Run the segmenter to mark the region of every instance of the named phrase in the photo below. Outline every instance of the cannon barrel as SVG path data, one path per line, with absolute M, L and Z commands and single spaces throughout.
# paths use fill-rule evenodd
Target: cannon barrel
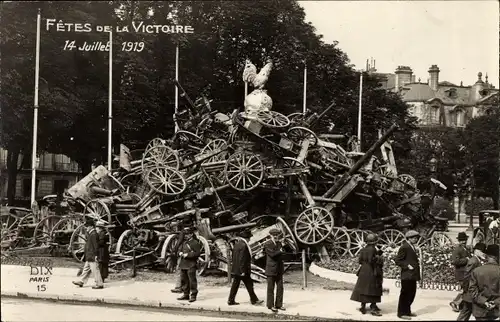
M 179 89 L 182 93 L 188 102 L 190 111 L 194 114 L 196 114 L 196 106 L 187 93 L 183 88 L 179 82 L 179 81 L 175 79 L 174 82 L 174 83 Z
M 224 227 L 211 229 L 213 234 L 229 232 L 246 228 L 254 227 L 258 224 L 254 222 L 251 223 L 247 223 L 238 225 L 232 225 Z
M 334 102 L 331 104 L 318 115 L 315 113 L 311 116 L 307 122 L 310 128 L 313 128 L 314 126 L 320 118 L 321 119 L 327 113 L 335 106 L 335 102 Z
M 91 192 L 96 193 L 94 194 L 99 194 L 108 196 L 112 194 L 112 192 L 110 190 L 102 188 L 95 186 L 94 186 L 90 188 Z
M 342 177 L 323 195 L 324 198 L 328 198 L 330 197 L 346 184 L 350 177 L 358 171 L 364 164 L 367 161 L 371 158 L 377 149 L 379 149 L 388 138 L 397 128 L 397 124 L 393 124 L 370 148 Z

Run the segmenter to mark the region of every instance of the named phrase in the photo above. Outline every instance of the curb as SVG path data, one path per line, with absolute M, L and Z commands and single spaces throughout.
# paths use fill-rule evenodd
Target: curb
M 342 318 L 329 318 L 313 316 L 305 316 L 297 314 L 295 315 L 284 313 L 275 314 L 262 312 L 251 312 L 245 311 L 245 308 L 239 308 L 231 307 L 231 309 L 218 306 L 204 307 L 198 305 L 194 306 L 191 304 L 175 304 L 158 301 L 127 300 L 119 299 L 108 299 L 93 297 L 74 296 L 68 295 L 60 296 L 55 294 L 41 293 L 27 293 L 11 291 L 2 291 L 0 295 L 5 298 L 17 298 L 49 301 L 54 302 L 65 302 L 69 304 L 92 305 L 102 305 L 114 307 L 145 308 L 160 310 L 181 311 L 192 311 L 212 313 L 217 313 L 217 316 L 246 316 L 276 320 L 314 321 L 345 321 L 348 319 Z

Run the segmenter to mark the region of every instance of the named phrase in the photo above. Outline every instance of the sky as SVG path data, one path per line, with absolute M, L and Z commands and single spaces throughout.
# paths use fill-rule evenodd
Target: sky
M 367 59 L 373 58 L 376 62 L 376 68 L 378 72 L 394 73 L 398 65 L 410 66 L 417 81 L 420 77 L 423 83 L 429 78 L 428 68 L 435 63 L 440 68 L 439 81 L 448 81 L 459 85 L 462 80 L 464 85 L 473 85 L 477 79 L 478 72 L 482 72 L 484 81 L 487 72 L 489 82 L 499 89 L 499 2 L 494 0 L 484 1 L 473 1 L 299 1 L 306 14 L 306 21 L 312 23 L 317 33 L 323 35 L 323 40 L 328 43 L 338 41 L 338 47 L 347 54 L 356 69 L 365 69 Z

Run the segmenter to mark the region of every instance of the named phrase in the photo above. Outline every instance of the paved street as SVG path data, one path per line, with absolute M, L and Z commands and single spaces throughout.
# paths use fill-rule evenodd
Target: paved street
M 200 321 L 245 321 L 240 318 L 226 318 L 214 316 L 208 316 L 194 315 L 188 312 L 168 313 L 166 311 L 154 310 L 147 310 L 127 309 L 115 307 L 80 305 L 53 303 L 46 301 L 37 301 L 14 298 L 1 298 L 1 320 L 4 321 L 101 321 Z

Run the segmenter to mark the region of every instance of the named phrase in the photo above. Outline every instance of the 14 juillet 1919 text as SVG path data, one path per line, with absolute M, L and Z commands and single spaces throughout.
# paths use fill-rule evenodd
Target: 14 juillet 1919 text
M 78 43 L 74 40 L 66 40 L 64 45 L 63 50 L 68 51 L 110 51 L 110 42 L 103 42 L 99 41 Z M 135 52 L 139 52 L 143 51 L 145 46 L 144 42 L 122 42 L 120 47 L 121 51 L 125 51 L 129 52 L 133 51 Z

